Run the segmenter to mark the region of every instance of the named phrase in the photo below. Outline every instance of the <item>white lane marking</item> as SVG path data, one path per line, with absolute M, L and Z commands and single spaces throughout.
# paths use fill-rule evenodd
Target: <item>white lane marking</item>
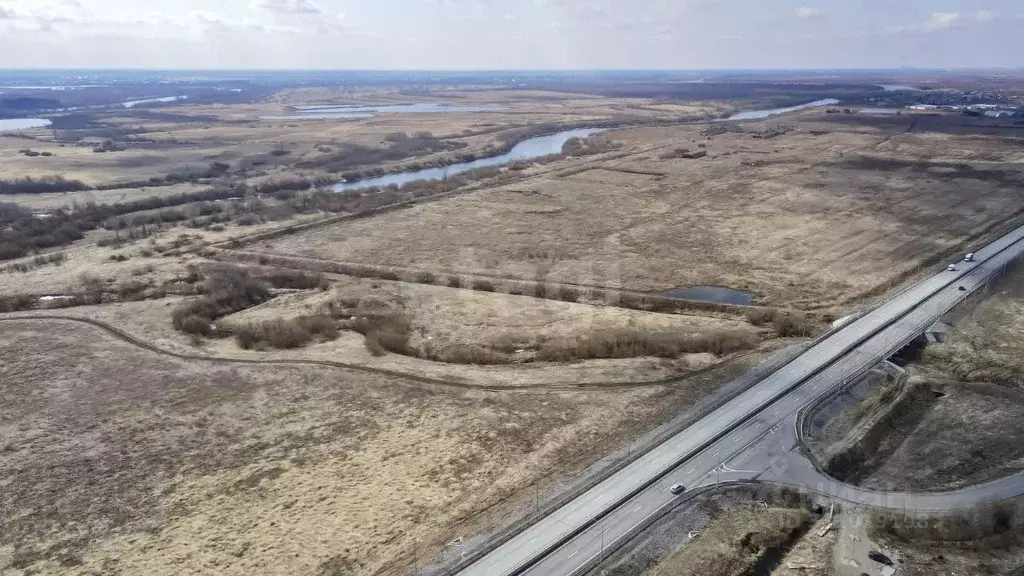
M 738 443 L 740 441 L 740 437 L 735 437 L 733 441 L 734 443 Z
M 579 550 L 578 550 L 574 552 L 568 557 L 570 559 L 577 555 L 579 552 Z
M 687 475 L 691 474 L 695 472 L 695 468 L 690 470 L 687 473 Z
M 642 505 L 638 505 L 633 511 L 634 513 L 642 509 L 643 507 Z

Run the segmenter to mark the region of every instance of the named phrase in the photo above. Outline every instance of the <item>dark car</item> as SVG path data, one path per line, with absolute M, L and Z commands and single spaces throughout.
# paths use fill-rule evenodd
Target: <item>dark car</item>
M 887 566 L 893 566 L 893 561 L 889 557 L 882 553 L 878 551 L 870 551 L 868 555 L 870 559 Z

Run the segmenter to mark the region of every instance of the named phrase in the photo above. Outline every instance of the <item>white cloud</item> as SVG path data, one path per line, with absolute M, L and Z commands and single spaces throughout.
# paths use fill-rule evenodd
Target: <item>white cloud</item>
M 269 12 L 280 14 L 320 15 L 324 13 L 319 7 L 310 0 L 259 0 L 256 5 L 260 8 Z
M 816 17 L 821 15 L 822 11 L 820 9 L 807 6 L 802 6 L 794 10 L 798 18 L 804 19 L 808 19 Z
M 924 30 L 934 30 L 953 27 L 961 19 L 961 15 L 958 13 L 942 12 L 931 13 L 930 17 L 922 26 Z
M 998 13 L 993 11 L 987 10 L 981 10 L 974 15 L 975 19 L 980 22 L 988 22 L 994 20 L 998 17 Z

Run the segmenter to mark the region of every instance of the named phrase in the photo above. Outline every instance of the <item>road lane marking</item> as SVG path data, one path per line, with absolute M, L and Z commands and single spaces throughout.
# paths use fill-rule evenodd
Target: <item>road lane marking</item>
M 634 512 L 636 512 L 642 509 L 643 507 L 642 505 L 638 505 L 633 511 Z
M 579 550 L 578 550 L 574 552 L 568 557 L 570 559 L 577 555 L 579 552 Z
M 691 474 L 695 472 L 695 468 L 690 470 L 687 473 L 687 475 Z

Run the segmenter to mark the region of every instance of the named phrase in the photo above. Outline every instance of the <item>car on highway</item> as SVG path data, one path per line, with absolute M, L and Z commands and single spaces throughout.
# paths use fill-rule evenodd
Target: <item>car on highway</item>
M 972 251 L 971 253 L 967 253 L 964 258 L 964 261 L 969 262 L 973 262 L 974 260 L 975 255 Z
M 949 264 L 947 268 L 948 271 L 956 271 L 957 269 L 955 264 Z
M 679 495 L 685 491 L 685 486 L 681 484 L 677 483 L 670 486 L 670 492 L 674 495 Z

